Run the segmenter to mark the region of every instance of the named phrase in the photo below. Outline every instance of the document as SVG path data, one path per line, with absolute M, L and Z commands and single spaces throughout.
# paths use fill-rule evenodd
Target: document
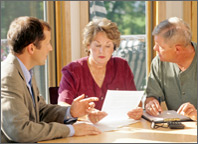
M 132 123 L 138 122 L 139 120 L 130 119 L 127 114 L 129 111 L 137 107 L 143 95 L 144 91 L 128 91 L 112 90 L 108 90 L 103 104 L 102 111 L 104 111 L 109 114 L 108 115 L 96 124 L 94 125 L 102 131 L 116 130 L 119 126 L 120 127 L 131 124 Z
M 143 116 L 141 116 L 147 120 L 151 121 L 152 123 L 152 121 L 160 123 L 170 121 L 187 121 L 191 120 L 190 118 L 183 115 L 178 114 L 175 110 L 171 110 L 163 111 L 160 115 L 156 116 L 152 116 L 147 113 L 146 112 L 144 109 Z
M 144 91 L 128 91 L 112 90 L 108 90 L 102 107 L 102 111 L 104 111 L 109 114 L 108 115 L 106 118 L 107 119 L 113 120 L 118 119 L 124 119 L 128 118 L 127 113 L 129 111 L 137 107 L 140 102 L 141 99 L 143 95 Z

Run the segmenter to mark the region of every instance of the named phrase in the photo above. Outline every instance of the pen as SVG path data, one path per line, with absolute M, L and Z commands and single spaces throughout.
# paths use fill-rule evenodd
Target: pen
M 159 97 L 158 100 L 160 107 L 161 105 L 161 97 Z M 159 114 L 161 114 L 161 111 L 159 111 Z

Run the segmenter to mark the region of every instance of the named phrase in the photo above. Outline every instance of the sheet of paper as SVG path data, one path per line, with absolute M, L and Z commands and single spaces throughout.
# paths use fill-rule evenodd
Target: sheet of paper
M 87 120 L 83 121 L 79 121 L 76 123 L 84 123 L 92 125 L 99 129 L 101 132 L 116 130 L 120 127 L 128 125 L 134 123 L 138 122 L 140 120 L 127 119 L 123 120 L 125 119 L 121 120 L 114 121 L 113 122 L 111 121 L 106 121 L 100 122 L 96 124 L 91 123 L 90 121 L 85 121 Z
M 108 90 L 103 104 L 102 111 L 104 111 L 109 114 L 108 115 L 108 116 L 103 119 L 105 120 L 109 119 L 113 121 L 116 119 L 126 119 L 128 118 L 127 113 L 131 110 L 137 107 L 143 95 L 144 91 L 126 91 L 112 90 Z
M 126 119 L 122 119 L 122 120 L 120 119 L 116 121 L 117 120 L 113 121 L 102 121 L 96 124 L 93 125 L 102 131 L 102 132 L 107 131 L 115 130 L 119 128 L 120 127 L 128 125 L 134 123 L 138 122 L 140 120 L 129 119 L 130 118 Z
M 124 91 L 112 90 L 108 90 L 106 96 L 105 100 L 103 104 L 102 111 L 104 111 L 108 113 L 108 115 L 96 124 L 93 125 L 102 131 L 102 132 L 106 131 L 115 130 L 120 127 L 128 125 L 134 123 L 138 122 L 139 120 L 130 119 L 127 114 L 129 111 L 137 107 L 143 95 L 144 91 Z

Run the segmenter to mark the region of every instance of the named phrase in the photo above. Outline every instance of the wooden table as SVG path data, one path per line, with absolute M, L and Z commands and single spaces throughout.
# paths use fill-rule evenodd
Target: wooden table
M 42 141 L 39 143 L 172 143 L 176 142 L 179 143 L 186 142 L 184 143 L 192 142 L 196 142 L 197 144 L 197 122 L 183 122 L 184 126 L 185 124 L 185 129 L 177 129 L 161 128 L 153 129 L 149 127 L 151 123 L 141 118 L 140 122 L 135 123 L 125 127 L 122 127 L 115 131 L 104 132 L 101 134 L 97 135 L 93 135 L 76 137 L 71 137 L 65 138 L 46 141 Z

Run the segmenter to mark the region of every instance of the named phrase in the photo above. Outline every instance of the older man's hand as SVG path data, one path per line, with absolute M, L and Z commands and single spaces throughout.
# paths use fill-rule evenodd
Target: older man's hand
M 178 114 L 184 115 L 191 118 L 193 120 L 197 120 L 197 111 L 195 107 L 193 107 L 195 106 L 188 102 L 183 104 L 182 104 L 178 110 L 177 111 Z
M 163 111 L 158 101 L 158 100 L 153 97 L 150 97 L 146 99 L 146 104 L 145 108 L 147 113 L 153 116 L 158 116 L 162 111 L 163 113 Z

